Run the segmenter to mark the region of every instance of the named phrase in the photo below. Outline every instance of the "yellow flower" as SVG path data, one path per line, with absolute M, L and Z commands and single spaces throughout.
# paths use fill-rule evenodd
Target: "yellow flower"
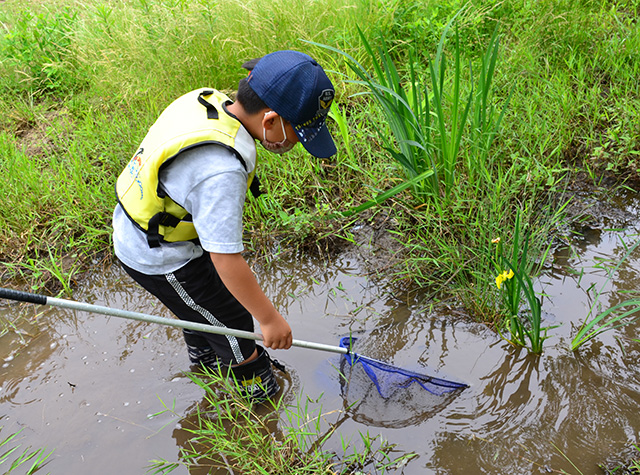
M 500 237 L 497 237 L 491 240 L 493 241 L 490 241 L 494 244 L 498 244 L 500 241 Z
M 508 270 L 510 271 L 504 271 L 496 277 L 496 286 L 500 289 L 503 282 L 507 281 L 505 280 L 509 280 L 514 277 L 514 273 L 512 269 Z

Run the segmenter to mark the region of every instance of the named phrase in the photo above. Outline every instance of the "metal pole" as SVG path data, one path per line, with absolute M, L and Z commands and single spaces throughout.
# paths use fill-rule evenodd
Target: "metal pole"
M 203 324 L 175 319 L 165 318 L 138 312 L 134 312 L 69 300 L 46 296 L 9 289 L 0 288 L 0 298 L 77 310 L 151 323 L 155 323 L 180 328 L 259 341 L 264 340 L 261 334 L 219 326 Z M 342 354 L 348 354 L 348 350 L 341 347 L 293 339 L 292 346 Z

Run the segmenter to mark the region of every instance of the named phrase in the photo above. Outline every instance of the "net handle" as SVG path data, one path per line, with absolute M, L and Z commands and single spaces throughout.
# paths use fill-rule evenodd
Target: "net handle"
M 229 328 L 155 316 L 148 314 L 117 309 L 108 307 L 70 300 L 44 296 L 44 295 L 3 288 L 0 288 L 0 298 L 16 301 L 83 311 L 150 323 L 154 323 L 179 328 L 209 333 L 259 341 L 263 341 L 263 336 L 257 333 Z M 342 354 L 349 354 L 349 349 L 341 347 L 294 339 L 291 346 L 303 348 Z

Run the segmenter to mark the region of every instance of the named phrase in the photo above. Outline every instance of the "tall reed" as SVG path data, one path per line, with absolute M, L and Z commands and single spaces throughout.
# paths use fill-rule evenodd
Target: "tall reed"
M 319 45 L 343 56 L 358 79 L 349 82 L 366 87 L 366 93 L 372 96 L 382 111 L 385 124 L 391 132 L 390 137 L 385 126 L 379 124 L 376 129 L 383 147 L 401 166 L 408 181 L 421 175 L 426 177 L 411 186 L 415 198 L 421 203 L 431 202 L 442 213 L 451 203 L 451 194 L 458 181 L 458 172 L 467 177 L 487 177 L 489 157 L 488 151 L 504 116 L 508 101 L 504 105 L 500 113 L 496 114 L 490 97 L 499 49 L 499 37 L 496 29 L 481 60 L 480 77 L 475 82 L 473 68 L 469 64 L 468 83 L 463 85 L 464 68 L 462 64 L 459 37 L 456 29 L 450 80 L 445 47 L 457 15 L 455 15 L 443 30 L 434 60 L 429 62 L 426 73 L 417 62 L 415 51 L 408 49 L 408 70 L 404 73 L 396 67 L 382 33 L 380 47 L 374 49 L 361 30 L 357 31 L 373 69 L 372 73 L 348 53 L 327 45 Z M 462 161 L 461 148 L 471 143 L 472 152 Z M 432 171 L 430 175 L 422 175 L 428 170 Z

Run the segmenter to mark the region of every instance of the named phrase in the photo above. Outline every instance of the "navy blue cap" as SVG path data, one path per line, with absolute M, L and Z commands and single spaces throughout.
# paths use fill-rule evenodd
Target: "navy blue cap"
M 248 84 L 266 105 L 292 124 L 298 138 L 308 152 L 319 158 L 327 158 L 336 153 L 336 147 L 326 124 L 326 118 L 335 95 L 334 87 L 321 66 L 308 55 L 297 51 L 285 50 L 271 53 L 261 58 L 247 62 L 242 67 L 251 71 L 248 78 Z

